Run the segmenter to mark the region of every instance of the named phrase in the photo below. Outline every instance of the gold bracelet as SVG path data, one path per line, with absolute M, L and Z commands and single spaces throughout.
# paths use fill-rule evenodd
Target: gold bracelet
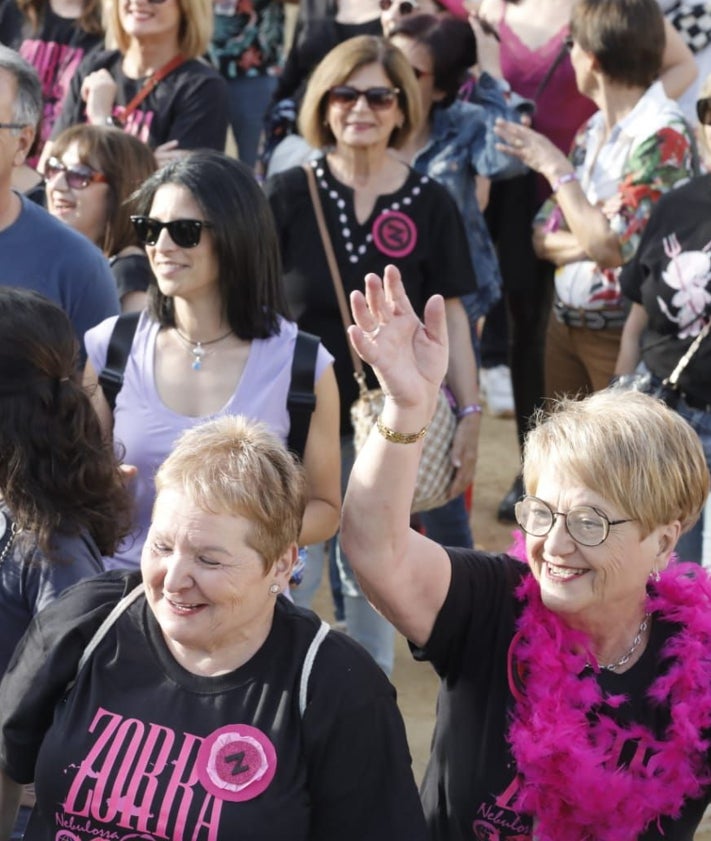
M 429 423 L 416 433 L 402 433 L 394 430 L 384 425 L 379 415 L 376 422 L 377 431 L 386 439 L 391 442 L 401 444 L 409 444 L 414 443 L 422 439 L 426 434 L 429 427 Z

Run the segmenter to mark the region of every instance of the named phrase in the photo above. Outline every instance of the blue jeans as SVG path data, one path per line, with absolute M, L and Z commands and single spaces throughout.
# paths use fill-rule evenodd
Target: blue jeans
M 473 548 L 473 540 L 469 520 L 469 515 L 466 509 L 464 495 L 462 494 L 440 507 L 424 512 L 420 512 L 418 516 L 428 537 L 444 546 L 453 546 L 467 548 Z
M 681 399 L 676 407 L 677 412 L 686 420 L 699 436 L 707 464 L 711 471 L 711 413 L 690 407 Z M 704 525 L 704 518 L 703 513 L 691 530 L 681 536 L 676 547 L 676 552 L 680 560 L 701 563 L 702 559 L 702 544 Z
M 291 593 L 294 603 L 301 607 L 311 608 L 313 600 L 321 584 L 325 558 L 328 563 L 329 582 L 333 603 L 334 617 L 337 622 L 344 621 L 344 613 L 339 572 L 335 561 L 335 538 L 328 541 L 310 545 L 306 547 L 306 555 L 302 581 L 298 586 L 292 588 Z
M 252 77 L 242 77 L 226 80 L 229 93 L 230 122 L 238 150 L 239 160 L 253 168 L 255 164 L 266 111 L 276 87 L 277 81 L 275 77 L 263 75 Z
M 394 663 L 394 642 L 395 634 L 393 626 L 371 606 L 362 592 L 347 557 L 342 548 L 339 537 L 337 538 L 336 551 L 336 560 L 340 575 L 346 624 L 348 635 L 361 644 L 371 655 L 387 676 L 391 676 Z M 341 437 L 342 484 L 344 493 L 355 458 L 352 434 Z

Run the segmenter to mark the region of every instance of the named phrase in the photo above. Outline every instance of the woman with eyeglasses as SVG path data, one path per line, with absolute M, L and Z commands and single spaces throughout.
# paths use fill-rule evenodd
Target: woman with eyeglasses
M 134 473 L 129 486 L 136 504 L 131 534 L 105 564 L 110 568 L 138 568 L 155 498 L 153 480 L 158 465 L 169 454 L 179 433 L 210 417 L 240 414 L 265 422 L 285 443 L 289 437 L 291 417 L 287 406 L 298 327 L 289 319 L 280 270 L 279 247 L 269 207 L 249 168 L 221 153 L 201 150 L 160 169 L 141 186 L 133 200 L 133 225 L 139 242 L 144 245 L 155 280 L 149 288 L 149 304 L 137 323 L 113 413 L 97 377 L 104 368 L 116 319 L 108 319 L 86 334 L 88 358 L 85 378 L 105 430 Z M 338 445 L 338 395 L 329 352 L 321 345 L 317 350 L 312 383 L 316 400 L 302 456 L 308 483 L 308 500 L 301 533 L 302 545 L 327 539 L 336 531 L 340 507 L 340 487 Z
M 42 164 L 52 152 L 51 144 L 62 131 L 72 125 L 86 122 L 96 125 L 114 125 L 139 138 L 155 151 L 158 163 L 162 165 L 198 148 L 225 149 L 227 128 L 227 90 L 225 80 L 203 59 L 209 44 L 213 26 L 212 0 L 117 0 L 106 6 L 106 43 L 116 48 L 92 52 L 76 70 L 62 110 L 43 155 Z
M 662 197 L 653 211 L 634 257 L 623 269 L 620 278 L 621 290 L 632 303 L 624 327 L 615 373 L 624 382 L 635 370 L 652 375 L 644 386 L 652 389 L 659 387 L 696 342 L 701 340 L 682 372 L 675 389 L 675 409 L 699 435 L 710 468 L 711 462 L 711 340 L 700 335 L 711 318 L 711 175 L 704 173 Z M 691 531 L 683 535 L 677 547 L 680 559 L 701 563 L 704 559 L 703 544 L 704 522 L 700 520 Z M 702 98 L 697 101 L 697 113 L 701 129 L 701 139 L 707 149 L 711 141 L 711 77 L 702 85 Z
M 568 46 L 578 88 L 601 108 L 581 127 L 568 157 L 543 135 L 525 126 L 500 121 L 495 128 L 504 151 L 521 160 L 546 179 L 553 193 L 534 220 L 533 245 L 539 257 L 555 264 L 555 300 L 546 335 L 546 396 L 583 394 L 605 387 L 613 375 L 627 310 L 618 279 L 621 267 L 633 257 L 656 200 L 697 172 L 698 164 L 693 136 L 677 104 L 668 98 L 659 79 L 666 36 L 664 20 L 656 0 L 579 0 L 573 8 Z
M 10 669 L 14 650 L 33 618 L 70 586 L 103 572 L 102 554 L 110 554 L 128 531 L 130 522 L 130 498 L 124 487 L 114 453 L 105 440 L 97 418 L 77 372 L 78 346 L 72 325 L 61 308 L 36 292 L 0 285 L 0 505 L 0 678 Z M 19 839 L 33 800 L 31 792 L 24 792 L 22 813 L 12 837 Z M 12 825 L 12 815 L 0 836 L 7 839 Z M 5 817 L 0 796 L 0 821 Z
M 300 0 L 292 41 L 265 118 L 265 137 L 260 156 L 259 171 L 266 174 L 292 166 L 308 157 L 310 148 L 297 133 L 297 116 L 310 74 L 330 50 L 347 39 L 361 35 L 381 35 L 378 0 Z M 270 166 L 276 147 L 288 138 L 279 150 L 276 167 Z
M 350 297 L 355 324 L 349 333 L 357 353 L 374 369 L 387 396 L 379 424 L 356 459 L 344 502 L 341 537 L 353 566 L 375 606 L 407 637 L 417 660 L 431 662 L 441 680 L 432 750 L 421 791 L 431 841 L 466 841 L 491 838 L 548 841 L 690 841 L 711 798 L 711 752 L 707 735 L 711 716 L 711 580 L 706 570 L 674 561 L 675 543 L 697 518 L 709 491 L 709 475 L 699 438 L 679 415 L 649 395 L 602 390 L 583 400 L 563 399 L 550 416 L 541 415 L 525 441 L 524 495 L 516 507 L 517 521 L 526 534 L 522 561 L 510 555 L 444 548 L 409 527 L 409 504 L 422 445 L 449 357 L 445 311 L 440 295 L 428 299 L 422 320 L 414 311 L 396 268 L 390 265 L 382 279 L 374 274 Z
M 387 40 L 364 35 L 345 42 L 330 52 L 311 76 L 299 117 L 300 131 L 309 144 L 324 151 L 311 165 L 346 294 L 362 287 L 364 275 L 395 261 L 407 278 L 408 290 L 419 311 L 431 292 L 441 292 L 447 300 L 447 316 L 453 342 L 447 380 L 459 417 L 451 459 L 455 471 L 449 495 L 457 498 L 473 479 L 480 421 L 475 362 L 467 316 L 460 298 L 477 287 L 461 214 L 445 188 L 405 164 L 397 154 L 421 124 L 422 102 L 414 74 L 405 56 Z M 359 394 L 338 301 L 319 231 L 304 168 L 296 167 L 274 176 L 265 185 L 277 224 L 287 296 L 299 327 L 318 334 L 334 355 L 341 404 L 340 426 L 343 478 L 347 478 L 353 458 L 353 433 L 348 409 Z M 342 553 L 338 552 L 348 632 L 363 643 L 387 673 L 393 666 L 393 634 L 391 626 L 368 606 Z
M 142 310 L 145 306 L 152 274 L 145 252 L 130 219 L 129 197 L 156 169 L 155 157 L 149 148 L 136 138 L 115 128 L 82 124 L 65 129 L 55 140 L 51 156 L 44 167 L 47 208 L 50 213 L 84 235 L 98 246 L 108 258 L 117 284 L 122 311 Z

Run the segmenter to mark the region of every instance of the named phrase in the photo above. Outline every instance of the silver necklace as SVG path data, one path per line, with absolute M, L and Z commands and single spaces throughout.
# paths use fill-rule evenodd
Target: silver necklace
M 190 350 L 193 357 L 192 366 L 193 370 L 198 371 L 202 369 L 203 358 L 209 353 L 204 348 L 208 346 L 213 345 L 222 341 L 232 334 L 232 330 L 230 330 L 223 335 L 211 340 L 205 342 L 195 341 L 183 335 L 176 325 L 174 329 L 177 335 Z
M 628 663 L 641 643 L 649 624 L 650 614 L 646 613 L 639 627 L 637 634 L 634 639 L 630 648 L 623 656 L 613 663 L 607 664 L 599 664 L 600 668 L 605 670 L 614 671 Z
M 10 528 L 5 545 L 0 553 L 0 567 L 3 564 L 13 544 L 15 535 L 17 530 L 16 528 L 16 524 L 13 522 Z M 7 522 L 5 519 L 5 526 Z

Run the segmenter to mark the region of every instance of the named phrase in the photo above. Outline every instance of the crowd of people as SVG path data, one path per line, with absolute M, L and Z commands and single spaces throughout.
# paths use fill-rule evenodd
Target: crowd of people
M 706 3 L 614 0 L 0 0 L 0 605 L 0 841 L 88 841 L 92 838 L 431 841 L 691 841 L 711 798 L 711 583 L 703 562 L 704 509 L 711 484 L 711 378 L 706 371 L 711 315 L 711 14 Z M 517 526 L 513 546 L 477 550 L 470 511 L 485 401 L 496 416 L 495 382 L 509 389 L 521 466 L 497 514 Z M 419 794 L 392 677 L 396 633 L 441 680 L 431 753 Z M 435 407 L 444 403 L 451 436 L 442 445 L 450 477 L 443 506 L 412 513 L 424 443 L 435 438 Z M 362 448 L 355 450 L 351 406 L 370 389 L 383 405 Z M 336 623 L 332 628 L 310 608 L 325 572 Z

